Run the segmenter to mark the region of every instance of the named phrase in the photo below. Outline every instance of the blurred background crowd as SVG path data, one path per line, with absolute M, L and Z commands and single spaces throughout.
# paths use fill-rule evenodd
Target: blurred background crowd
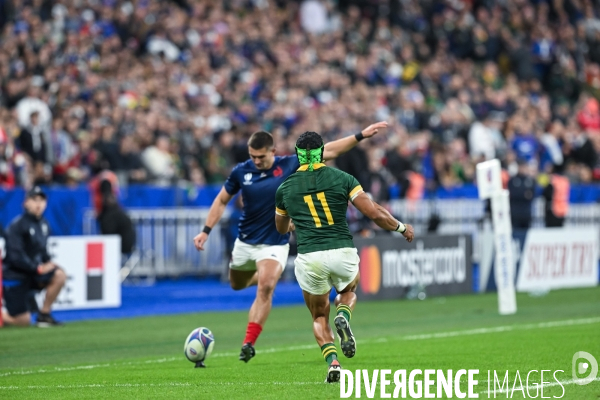
M 0 184 L 6 187 L 57 184 L 77 185 L 86 182 L 103 169 L 116 172 L 121 184 L 144 183 L 171 185 L 183 180 L 198 185 L 223 182 L 234 164 L 247 159 L 247 139 L 252 132 L 261 129 L 274 133 L 278 154 L 292 154 L 296 138 L 306 130 L 317 131 L 329 140 L 355 133 L 379 119 L 391 121 L 391 129 L 369 140 L 336 161 L 338 167 L 354 175 L 379 200 L 386 200 L 389 185 L 401 184 L 401 196 L 418 197 L 422 190 L 473 183 L 476 162 L 499 157 L 509 176 L 520 172 L 541 181 L 553 170 L 560 170 L 573 184 L 600 181 L 600 104 L 600 2 L 593 0 L 406 0 L 318 1 L 232 0 L 228 1 L 90 0 L 0 0 Z

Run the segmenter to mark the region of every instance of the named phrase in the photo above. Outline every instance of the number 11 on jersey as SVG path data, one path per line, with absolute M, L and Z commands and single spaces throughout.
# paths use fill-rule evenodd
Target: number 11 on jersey
M 322 226 L 321 221 L 318 215 L 313 202 L 312 195 L 307 195 L 303 197 L 306 204 L 307 204 L 316 226 L 318 228 Z M 321 203 L 322 207 L 327 219 L 328 225 L 333 225 L 334 223 L 333 218 L 331 214 L 329 206 L 328 206 L 324 192 L 317 193 L 317 198 Z

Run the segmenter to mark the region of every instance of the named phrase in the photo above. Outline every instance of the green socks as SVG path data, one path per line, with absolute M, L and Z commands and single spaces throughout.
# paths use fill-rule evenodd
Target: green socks
M 347 305 L 341 304 L 340 303 L 337 307 L 337 313 L 338 315 L 342 314 L 346 319 L 348 321 L 350 321 L 352 313 L 351 309 Z
M 334 343 L 327 343 L 321 346 L 321 351 L 324 358 L 329 365 L 335 360 L 337 360 L 337 351 Z M 344 304 L 339 304 L 336 309 L 337 311 L 337 315 L 343 315 L 347 321 L 350 321 L 352 313 L 350 307 Z
M 337 351 L 335 345 L 332 343 L 328 343 L 321 346 L 322 355 L 328 364 L 329 365 L 333 360 L 337 360 Z

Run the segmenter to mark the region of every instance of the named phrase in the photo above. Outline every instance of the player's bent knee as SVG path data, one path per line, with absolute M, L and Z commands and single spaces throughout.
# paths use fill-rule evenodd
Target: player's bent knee
M 57 268 L 52 279 L 53 283 L 58 284 L 62 287 L 66 282 L 67 278 L 66 274 L 63 269 Z
M 31 314 L 29 313 L 24 314 L 26 315 L 21 315 L 18 320 L 17 325 L 26 327 L 31 325 Z
M 359 274 L 357 274 L 354 280 L 344 288 L 344 289 L 340 291 L 340 293 L 355 292 L 358 287 L 358 286 L 360 279 Z
M 230 285 L 233 290 L 242 290 L 248 287 L 252 284 L 253 277 L 255 276 L 256 271 L 245 271 L 230 269 L 229 272 L 229 279 Z
M 30 326 L 31 324 L 31 313 L 29 312 L 24 312 L 26 313 L 19 314 L 15 316 L 12 316 L 8 315 L 8 317 L 5 322 L 10 325 L 15 326 L 19 326 L 23 327 Z
M 258 292 L 263 296 L 267 297 L 271 297 L 274 291 L 276 284 L 276 282 L 272 281 L 264 282 L 264 283 L 259 281 L 258 288 Z
M 247 287 L 245 284 L 231 280 L 230 283 L 231 288 L 236 291 L 244 289 Z
M 317 311 L 312 314 L 313 320 L 315 322 L 322 322 L 321 319 L 323 319 L 326 321 L 328 321 L 328 317 L 324 311 L 318 310 L 320 311 Z

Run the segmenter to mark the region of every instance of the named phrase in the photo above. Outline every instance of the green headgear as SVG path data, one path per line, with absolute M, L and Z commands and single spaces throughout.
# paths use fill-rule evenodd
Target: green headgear
M 298 158 L 298 160 L 301 165 L 308 164 L 308 170 L 313 172 L 314 168 L 313 164 L 322 163 L 322 156 L 324 145 L 321 145 L 319 148 L 307 150 L 308 149 L 301 149 L 296 146 L 296 151 Z

